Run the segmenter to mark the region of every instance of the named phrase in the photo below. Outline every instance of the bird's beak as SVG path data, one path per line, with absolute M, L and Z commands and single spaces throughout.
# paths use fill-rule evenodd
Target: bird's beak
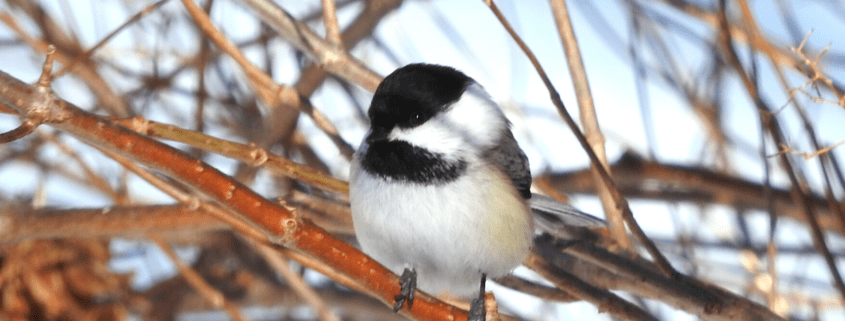
M 366 143 L 369 144 L 380 141 L 384 141 L 388 139 L 388 135 L 391 129 L 389 128 L 373 126 L 369 134 L 366 138 Z

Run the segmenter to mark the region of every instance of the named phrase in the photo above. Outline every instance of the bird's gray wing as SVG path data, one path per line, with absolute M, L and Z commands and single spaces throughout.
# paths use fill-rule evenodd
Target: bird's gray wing
M 607 225 L 606 221 L 581 211 L 571 205 L 563 203 L 549 197 L 537 194 L 533 194 L 529 202 L 530 207 L 535 214 L 535 218 L 539 218 L 537 221 L 539 225 L 559 226 L 560 225 L 586 227 L 603 227 Z
M 486 152 L 484 157 L 493 163 L 499 166 L 502 171 L 510 178 L 516 188 L 525 199 L 531 198 L 530 186 L 532 181 L 528 159 L 520 148 L 511 131 L 507 128 L 503 133 L 499 143 Z
M 603 220 L 581 211 L 572 206 L 542 195 L 534 194 L 529 201 L 530 206 L 534 215 L 534 221 L 535 233 L 539 234 L 547 234 L 561 240 L 595 241 L 600 237 L 594 230 L 594 229 L 607 227 L 607 223 Z

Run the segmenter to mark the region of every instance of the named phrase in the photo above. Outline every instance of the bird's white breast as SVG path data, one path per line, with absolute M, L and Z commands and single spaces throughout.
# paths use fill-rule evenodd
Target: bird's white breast
M 429 185 L 387 180 L 361 170 L 355 158 L 350 181 L 350 194 L 354 227 L 363 251 L 397 274 L 410 266 L 418 271 L 418 287 L 433 294 L 448 290 L 452 295 L 467 296 L 477 292 L 481 272 L 493 278 L 505 275 L 522 262 L 529 250 L 533 231 L 530 210 L 507 177 L 493 166 L 482 162 L 471 162 L 465 175 L 453 181 L 437 185 Z

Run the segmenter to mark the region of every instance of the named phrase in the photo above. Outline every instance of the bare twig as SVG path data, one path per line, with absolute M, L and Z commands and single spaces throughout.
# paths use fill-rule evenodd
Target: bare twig
M 571 22 L 565 0 L 550 0 L 551 6 L 564 49 L 579 106 L 581 121 L 584 126 L 584 134 L 601 164 L 590 163 L 594 166 L 603 166 L 605 170 L 610 171 L 606 157 L 604 144 L 605 140 L 598 123 L 593 100 L 579 48 Z M 629 248 L 630 243 L 621 212 L 614 203 L 607 186 L 603 184 L 597 184 L 597 194 L 601 199 L 606 216 L 610 224 L 610 230 L 615 241 L 621 246 Z M 600 181 L 601 177 L 598 171 L 594 171 L 595 180 Z
M 13 130 L 4 133 L 0 133 L 0 144 L 8 143 L 24 137 L 28 135 L 34 131 L 37 126 L 34 122 L 27 120 Z
M 116 28 L 99 42 L 74 59 L 74 60 L 64 65 L 64 67 L 54 74 L 54 77 L 59 77 L 63 75 L 68 71 L 79 65 L 81 63 L 90 59 L 94 52 L 103 46 L 121 31 L 135 22 L 154 11 L 170 0 L 161 0 L 146 7 L 126 21 L 120 26 Z
M 326 29 L 326 39 L 334 44 L 334 45 L 342 48 L 343 46 L 341 35 L 337 18 L 335 5 L 334 0 L 321 0 L 322 5 L 323 9 L 323 15 L 324 25 Z
M 24 0 L 12 0 L 8 1 L 23 10 L 33 20 L 38 21 L 43 35 L 41 39 L 34 37 L 25 31 L 17 22 L 14 17 L 5 12 L 0 12 L 0 20 L 16 33 L 19 38 L 36 51 L 47 54 L 49 46 L 53 45 L 57 48 L 56 59 L 64 65 L 69 65 L 77 53 L 82 51 L 75 39 L 64 33 L 62 28 L 34 1 Z M 95 65 L 89 61 L 83 64 L 84 68 L 78 67 L 71 70 L 84 81 L 89 89 L 93 92 L 99 101 L 98 106 L 105 108 L 112 116 L 121 117 L 129 117 L 131 113 L 129 108 L 126 104 L 111 88 L 108 82 L 99 75 Z M 44 40 L 49 38 L 49 42 Z
M 243 0 L 242 2 L 256 12 L 262 20 L 279 32 L 298 49 L 305 53 L 321 66 L 331 73 L 353 83 L 360 85 L 370 91 L 375 91 L 382 78 L 370 70 L 360 61 L 351 56 L 342 48 L 334 46 L 314 33 L 306 24 L 296 21 L 283 9 L 271 1 L 263 0 Z
M 528 267 L 538 273 L 564 291 L 578 298 L 589 302 L 595 305 L 602 312 L 607 312 L 617 318 L 628 320 L 658 320 L 646 312 L 622 299 L 609 291 L 598 289 L 564 271 L 559 270 L 549 264 L 535 253 L 531 253 L 523 263 Z
M 215 28 L 206 13 L 191 0 L 182 0 L 184 5 L 202 30 L 215 44 L 229 55 L 239 64 L 254 83 L 256 90 L 268 106 L 274 107 L 280 104 L 298 109 L 311 117 L 320 129 L 324 131 L 332 140 L 342 155 L 350 159 L 354 151 L 351 146 L 341 138 L 337 130 L 323 113 L 313 107 L 310 102 L 290 87 L 277 84 L 267 75 L 247 60 L 237 47 Z
M 830 48 L 830 45 L 821 50 L 814 59 L 810 59 L 804 52 L 804 47 L 812 32 L 808 32 L 798 47 L 791 50 L 801 58 L 803 62 L 812 72 L 809 82 L 815 83 L 817 81 L 821 81 L 837 98 L 839 106 L 845 107 L 845 94 L 839 91 L 838 89 L 829 78 L 825 76 L 823 72 L 820 70 L 819 63 L 822 57 Z M 768 57 L 772 57 L 770 53 Z
M 622 212 L 628 226 L 634 234 L 639 242 L 645 247 L 648 252 L 656 262 L 659 269 L 667 276 L 672 276 L 678 273 L 645 234 L 636 222 L 626 200 L 622 197 L 608 173 L 603 166 L 587 140 L 567 111 L 559 95 L 537 59 L 526 45 L 510 26 L 506 19 L 491 0 L 484 0 L 508 32 L 517 43 L 532 63 L 550 93 L 551 99 L 561 116 L 574 134 L 589 157 L 594 171 L 597 171 L 600 175 L 600 182 L 608 187 L 608 190 L 611 194 L 616 205 Z
M 246 320 L 235 305 L 228 301 L 221 292 L 210 285 L 193 269 L 182 261 L 168 244 L 155 235 L 148 236 L 168 257 L 177 268 L 186 281 L 209 302 L 217 308 L 221 308 L 227 312 L 234 320 L 242 321 Z
M 328 305 L 319 296 L 314 289 L 305 282 L 300 275 L 293 270 L 282 253 L 274 249 L 269 245 L 256 242 L 251 240 L 247 240 L 259 254 L 261 254 L 268 263 L 286 280 L 288 285 L 292 287 L 295 292 L 316 310 L 320 320 L 335 321 L 341 320 L 332 313 Z
M 104 153 L 119 163 L 127 169 L 165 193 L 187 206 L 187 210 L 201 210 L 212 215 L 219 220 L 226 223 L 243 234 L 259 240 L 267 241 L 268 239 L 264 231 L 259 227 L 234 215 L 230 212 L 223 210 L 218 207 L 203 201 L 199 199 L 196 195 L 192 195 L 181 190 L 157 176 L 121 156 L 103 149 L 99 150 Z
M 784 146 L 783 132 L 776 117 L 770 114 L 770 108 L 763 101 L 760 95 L 758 86 L 745 71 L 733 47 L 731 34 L 728 28 L 729 24 L 726 12 L 726 5 L 725 0 L 721 0 L 719 9 L 720 13 L 720 43 L 727 59 L 742 81 L 749 96 L 754 102 L 760 116 L 763 120 L 764 127 L 777 145 Z M 817 250 L 824 258 L 833 279 L 835 285 L 841 296 L 845 299 L 845 284 L 825 240 L 814 209 L 810 206 L 805 184 L 796 173 L 793 165 L 783 152 L 779 157 L 792 185 L 792 193 L 797 202 L 802 203 L 806 221 L 811 228 L 813 243 Z M 745 18 L 748 23 L 754 24 L 754 20 L 746 13 Z M 748 12 L 746 3 L 744 12 Z
M 115 122 L 137 132 L 151 136 L 176 141 L 219 154 L 237 159 L 251 166 L 264 166 L 291 178 L 314 186 L 329 191 L 344 195 L 348 193 L 348 183 L 334 178 L 270 152 L 263 148 L 254 145 L 245 145 L 217 138 L 171 125 L 161 124 L 138 116 L 130 119 L 117 119 Z

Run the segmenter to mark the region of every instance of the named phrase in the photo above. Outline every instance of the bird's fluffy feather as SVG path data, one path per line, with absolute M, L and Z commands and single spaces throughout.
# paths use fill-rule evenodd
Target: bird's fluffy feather
M 385 79 L 376 91 L 368 113 L 372 123 L 370 131 L 354 157 L 350 180 L 350 197 L 355 230 L 363 251 L 399 275 L 406 267 L 417 270 L 417 287 L 433 293 L 447 291 L 454 295 L 467 296 L 476 293 L 482 273 L 492 278 L 503 276 L 519 265 L 529 251 L 533 234 L 532 214 L 525 201 L 530 179 L 527 160 L 512 137 L 507 119 L 483 88 L 470 78 L 449 67 L 416 64 L 400 68 Z
M 353 167 L 351 174 L 350 198 L 357 201 L 351 203 L 357 239 L 365 252 L 397 274 L 409 267 L 418 271 L 418 287 L 436 294 L 446 290 L 454 295 L 467 296 L 476 293 L 481 273 L 485 273 L 492 278 L 503 276 L 520 264 L 529 249 L 533 231 L 529 210 L 524 201 L 502 173 L 489 164 L 477 163 L 465 175 L 445 185 L 397 184 Z

